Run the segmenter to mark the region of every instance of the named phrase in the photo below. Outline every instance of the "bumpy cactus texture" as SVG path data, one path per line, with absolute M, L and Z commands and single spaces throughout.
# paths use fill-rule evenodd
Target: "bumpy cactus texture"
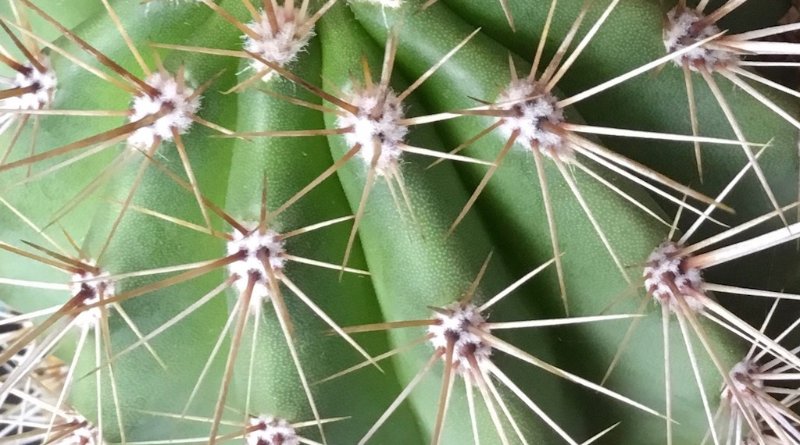
M 800 26 L 790 0 L 393 0 L 3 0 L 0 11 L 0 302 L 0 444 L 112 444 L 245 443 L 251 445 L 342 444 L 800 444 L 798 336 L 798 169 Z

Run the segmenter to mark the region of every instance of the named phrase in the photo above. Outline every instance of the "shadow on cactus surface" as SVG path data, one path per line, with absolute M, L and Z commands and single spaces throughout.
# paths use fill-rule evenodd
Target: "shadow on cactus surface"
M 800 34 L 790 0 L 479 0 L 149 0 L 3 0 L 0 17 L 0 444 L 112 444 L 245 443 L 253 445 L 340 444 L 800 444 L 798 328 L 800 291 L 798 151 Z

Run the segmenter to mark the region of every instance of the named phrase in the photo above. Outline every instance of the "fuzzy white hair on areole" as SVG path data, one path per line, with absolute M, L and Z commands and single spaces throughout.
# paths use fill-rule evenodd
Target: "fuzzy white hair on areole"
M 391 89 L 383 90 L 377 85 L 371 88 L 355 90 L 348 94 L 344 100 L 356 107 L 358 111 L 354 114 L 349 112 L 339 117 L 336 124 L 338 128 L 353 128 L 350 132 L 344 134 L 345 139 L 350 148 L 360 144 L 359 155 L 363 161 L 369 165 L 375 155 L 375 140 L 379 140 L 380 152 L 375 169 L 379 175 L 389 174 L 397 168 L 402 152 L 401 146 L 408 131 L 408 127 L 399 123 L 405 117 L 402 105 L 396 94 Z
M 749 360 L 745 360 L 734 365 L 729 373 L 730 381 L 737 395 L 734 399 L 731 388 L 727 387 L 723 390 L 723 397 L 739 401 L 754 397 L 750 388 L 764 388 L 765 382 L 757 376 L 759 373 L 759 369 L 757 365 Z
M 731 412 L 731 418 L 743 418 L 755 415 L 755 419 L 759 426 L 774 425 L 780 425 L 784 434 L 796 437 L 798 433 L 796 422 L 787 422 L 786 417 L 791 417 L 791 405 L 784 405 L 791 397 L 781 400 L 776 400 L 769 392 L 781 394 L 780 384 L 769 384 L 776 380 L 780 380 L 779 375 L 763 371 L 755 362 L 748 358 L 734 365 L 728 375 L 729 377 L 722 391 L 722 398 L 727 404 Z M 773 444 L 768 440 L 764 443 L 763 438 L 769 439 L 774 437 L 768 434 L 772 431 L 768 428 L 763 431 L 750 431 L 746 439 L 742 440 L 742 445 Z M 736 433 L 741 434 L 741 424 Z M 778 442 L 776 437 L 776 445 L 784 442 Z
M 97 433 L 94 429 L 86 426 L 74 430 L 67 438 L 61 440 L 55 443 L 59 445 L 99 445 L 104 442 L 98 441 Z
M 73 273 L 70 284 L 71 294 L 74 299 L 80 292 L 85 292 L 86 296 L 81 300 L 81 305 L 86 306 L 100 302 L 101 293 L 104 298 L 114 297 L 115 291 L 115 287 L 114 282 L 110 279 L 110 272 L 101 269 L 99 273 L 94 273 L 90 271 L 84 271 Z M 102 315 L 99 306 L 81 311 L 75 318 L 75 322 L 82 327 L 88 327 L 95 326 Z M 92 266 L 96 265 L 94 260 L 87 260 L 82 263 Z
M 194 95 L 194 89 L 187 87 L 186 82 L 180 83 L 173 75 L 166 75 L 156 72 L 147 77 L 145 83 L 153 88 L 158 93 L 152 97 L 143 91 L 134 96 L 130 112 L 129 121 L 134 122 L 161 111 L 163 106 L 171 106 L 171 111 L 159 118 L 154 123 L 135 130 L 128 138 L 128 145 L 136 149 L 146 149 L 152 146 L 156 140 L 169 141 L 173 140 L 173 129 L 182 134 L 188 132 L 193 122 L 192 117 L 199 110 L 201 102 L 200 97 Z
M 709 38 L 720 33 L 720 28 L 713 23 L 700 27 L 694 26 L 705 18 L 702 14 L 692 9 L 676 7 L 667 13 L 667 19 L 663 34 L 664 46 L 669 53 L 681 50 L 698 42 Z M 738 57 L 729 51 L 708 48 L 707 46 L 701 45 L 674 59 L 674 63 L 679 66 L 685 65 L 696 72 L 700 64 L 710 71 L 733 64 L 738 61 Z
M 704 306 L 693 294 L 701 291 L 703 283 L 702 276 L 700 269 L 686 266 L 687 256 L 681 252 L 681 248 L 673 242 L 666 242 L 657 247 L 648 258 L 643 273 L 645 280 L 645 287 L 650 295 L 662 305 L 666 304 L 672 312 L 679 311 L 681 307 L 675 298 L 682 298 L 691 310 L 698 312 L 703 310 Z M 675 295 L 673 289 L 677 289 L 680 295 Z
M 310 40 L 315 34 L 312 27 L 307 26 L 308 17 L 302 15 L 298 7 L 289 12 L 284 8 L 275 8 L 275 20 L 278 26 L 274 30 L 269 17 L 265 12 L 261 12 L 258 20 L 248 23 L 247 27 L 259 36 L 256 39 L 247 34 L 242 37 L 244 41 L 243 47 L 246 51 L 256 54 L 265 60 L 283 67 L 296 60 L 300 52 L 304 50 Z M 256 59 L 252 59 L 249 64 L 254 71 L 258 72 L 268 68 L 265 64 Z M 270 71 L 260 80 L 267 81 L 275 77 L 275 71 Z
M 269 259 L 269 263 L 275 274 L 280 275 L 286 263 L 284 243 L 277 232 L 269 230 L 262 234 L 257 229 L 245 235 L 237 231 L 233 231 L 232 238 L 227 244 L 227 252 L 229 256 L 244 251 L 244 258 L 228 265 L 229 275 L 238 277 L 234 284 L 240 294 L 246 290 L 250 274 L 254 273 L 257 279 L 253 288 L 251 303 L 255 309 L 259 308 L 263 301 L 269 298 L 271 293 L 268 281 L 269 275 L 259 256 L 259 252 L 266 251 Z
M 55 72 L 49 66 L 49 60 L 45 57 L 41 57 L 38 61 L 45 69 L 42 71 L 29 62 L 24 64 L 24 71 L 15 73 L 15 77 L 2 81 L 11 88 L 25 88 L 33 86 L 33 91 L 27 92 L 18 96 L 13 96 L 0 100 L 0 103 L 3 108 L 16 110 L 35 110 L 46 109 L 50 107 L 57 85 L 57 80 Z
M 514 111 L 514 116 L 503 117 L 503 122 L 499 128 L 502 135 L 508 138 L 516 131 L 520 131 L 516 142 L 526 148 L 537 147 L 541 153 L 551 157 L 555 155 L 562 159 L 569 159 L 573 158 L 572 150 L 564 144 L 563 138 L 558 134 L 543 128 L 545 123 L 556 126 L 564 121 L 563 111 L 557 105 L 558 99 L 539 85 L 526 79 L 519 79 L 510 83 L 498 96 L 496 102 L 497 109 Z
M 67 435 L 56 441 L 51 443 L 55 445 L 103 445 L 106 443 L 99 436 L 98 430 L 89 423 L 87 419 L 79 415 L 75 415 L 69 418 L 68 418 L 66 423 L 70 425 L 81 425 L 77 428 L 76 428 Z
M 252 417 L 249 422 L 251 427 L 259 427 L 246 434 L 245 438 L 247 445 L 300 445 L 300 440 L 295 430 L 289 422 L 284 419 L 271 416 Z
M 455 302 L 434 313 L 435 323 L 429 326 L 427 331 L 431 336 L 430 343 L 437 350 L 446 350 L 449 340 L 455 339 L 452 358 L 453 367 L 461 376 L 468 377 L 471 366 L 469 358 L 463 351 L 470 351 L 479 365 L 490 359 L 492 349 L 477 335 L 468 329 L 472 328 L 479 329 L 485 332 L 490 333 L 485 324 L 485 319 L 475 305 Z

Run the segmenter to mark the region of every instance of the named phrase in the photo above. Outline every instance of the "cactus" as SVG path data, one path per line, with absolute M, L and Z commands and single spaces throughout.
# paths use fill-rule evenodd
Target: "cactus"
M 795 322 L 798 216 L 798 94 L 792 76 L 800 49 L 792 40 L 800 25 L 778 22 L 789 7 L 787 0 L 668 1 L 280 0 L 117 1 L 113 0 L 7 0 L 0 9 L 3 74 L 0 96 L 0 402 L 0 443 L 159 444 L 179 443 L 318 444 L 498 443 L 749 444 L 800 443 Z

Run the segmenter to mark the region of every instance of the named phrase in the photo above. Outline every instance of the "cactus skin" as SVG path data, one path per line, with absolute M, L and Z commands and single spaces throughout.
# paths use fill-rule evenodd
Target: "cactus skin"
M 369 276 L 289 262 L 285 274 L 340 326 L 423 319 L 464 295 L 490 252 L 493 257 L 475 295 L 480 303 L 553 257 L 548 221 L 532 155 L 513 148 L 467 216 L 449 236 L 448 230 L 488 167 L 450 161 L 428 168 L 431 158 L 406 153 L 399 166 L 412 211 L 400 206 L 381 176 L 371 191 L 347 267 L 369 271 Z M 384 45 L 391 32 L 397 32 L 398 46 L 391 86 L 401 92 L 479 26 L 481 30 L 403 103 L 407 117 L 474 108 L 476 99 L 492 101 L 509 81 L 509 56 L 520 73 L 527 73 L 550 3 L 508 0 L 516 31 L 511 32 L 500 4 L 493 1 L 441 0 L 422 12 L 415 1 L 397 10 L 365 2 L 337 2 L 317 23 L 311 44 L 285 69 L 333 94 L 364 80 L 362 56 L 375 83 L 380 79 Z M 327 107 L 335 106 L 278 75 L 234 94 L 223 93 L 253 75 L 248 60 L 146 46 L 150 43 L 241 50 L 241 31 L 201 2 L 155 2 L 110 1 L 132 39 L 152 68 L 157 53 L 170 73 L 184 68 L 192 88 L 214 79 L 201 101 L 200 117 L 235 132 L 335 129 L 337 116 L 292 104 L 259 90 L 267 90 Z M 544 161 L 563 260 L 569 316 L 636 313 L 648 298 L 641 287 L 641 266 L 653 249 L 666 239 L 670 230 L 583 172 L 573 168 L 575 181 L 631 278 L 627 284 L 554 163 Z M 233 286 L 149 343 L 167 365 L 163 370 L 143 347 L 113 361 L 114 378 L 121 407 L 118 420 L 109 373 L 102 374 L 101 401 L 105 442 L 204 438 L 210 425 L 152 413 L 181 413 L 239 295 Z M 264 182 L 270 212 L 281 206 L 349 150 L 343 135 L 228 138 L 196 123 L 182 138 L 200 193 L 241 224 L 258 222 Z M 432 355 L 428 344 L 381 362 L 383 373 L 369 366 L 331 381 L 315 383 L 364 360 L 285 286 L 282 292 L 293 327 L 293 341 L 321 418 L 341 418 L 323 426 L 328 444 L 356 444 Z M 102 266 L 115 274 L 224 258 L 225 240 L 131 209 L 115 224 L 144 158 L 136 153 L 95 193 L 44 232 L 68 247 L 65 231 L 80 243 L 88 257 L 104 251 Z M 252 318 L 244 327 L 223 418 L 241 426 L 246 414 L 279 416 L 294 422 L 315 419 L 273 305 L 266 303 L 254 337 Z M 597 443 L 665 444 L 665 420 L 554 376 L 494 350 L 495 363 L 578 443 L 621 421 Z M 622 1 L 556 88 L 565 98 L 664 55 L 660 29 L 664 11 L 655 0 Z M 569 122 L 691 135 L 682 71 L 668 62 L 659 73 L 640 76 L 565 110 Z M 541 359 L 599 384 L 631 321 L 604 321 L 573 326 L 497 331 L 497 336 Z M 594 140 L 712 197 L 748 162 L 738 146 L 703 144 L 704 181 L 698 181 L 691 144 L 599 136 Z M 123 143 L 23 186 L 25 168 L 0 172 L 0 196 L 41 228 L 128 146 Z M 782 206 L 798 199 L 797 129 L 730 84 L 720 83 L 750 143 L 772 143 L 759 161 Z M 665 409 L 661 309 L 650 302 L 619 365 L 604 386 L 663 414 Z M 369 165 L 357 156 L 269 223 L 280 233 L 358 213 Z M 100 0 L 81 0 L 67 7 L 31 0 L 136 76 L 145 77 Z M 433 370 L 368 443 L 399 444 L 431 442 L 444 369 L 438 359 Z M 701 443 L 709 428 L 677 323 L 670 322 L 673 436 L 675 444 Z M 125 301 L 123 306 L 142 333 L 152 332 L 229 277 L 225 268 Z M 799 262 L 793 246 L 786 245 L 714 269 L 704 277 L 711 282 L 791 292 Z M 52 109 L 128 110 L 131 95 L 53 54 L 59 85 Z M 489 310 L 489 322 L 565 318 L 556 271 L 552 265 Z M 43 116 L 36 137 L 28 126 L 8 162 L 25 158 L 32 142 L 39 154 L 126 123 L 124 117 Z M 204 219 L 193 193 L 150 164 L 133 196 L 134 205 L 202 226 Z M 444 152 L 462 144 L 495 118 L 464 116 L 410 128 L 408 144 Z M 353 223 L 349 221 L 291 238 L 285 246 L 295 255 L 337 265 L 342 261 Z M 752 173 L 724 200 L 737 214 L 713 213 L 732 227 L 773 209 Z M 81 356 L 68 404 L 97 424 L 98 412 L 94 349 Z M 472 443 L 472 428 L 463 379 L 456 378 L 441 438 L 443 444 Z M 213 418 L 232 338 L 230 331 L 188 411 L 198 417 Z M 563 443 L 562 439 L 508 390 L 501 391 L 508 409 L 529 443 Z M 63 273 L 5 250 L 0 253 L 0 277 L 63 282 Z M 26 313 L 67 301 L 60 293 L 0 285 L 0 301 Z M 695 78 L 701 136 L 734 138 L 711 93 Z M 397 348 L 425 333 L 420 327 L 352 335 L 373 357 Z M 5 207 L 0 209 L 0 241 L 23 248 L 23 239 L 45 245 L 42 236 Z M 724 365 L 731 367 L 745 355 L 746 343 L 703 319 L 711 343 Z M 670 222 L 676 207 L 598 167 L 597 172 Z M 560 1 L 544 53 L 552 55 L 579 11 L 582 1 Z M 717 406 L 723 378 L 695 338 L 702 381 L 713 407 Z M 508 138 L 495 131 L 464 149 L 463 155 L 491 162 Z M 772 25 L 784 2 L 772 1 L 753 22 L 735 13 L 729 25 L 747 29 Z M 82 52 L 29 9 L 35 33 L 76 55 Z M 110 319 L 112 353 L 123 351 L 138 339 L 118 317 Z M 185 179 L 184 164 L 173 142 L 160 146 L 155 161 Z M 477 389 L 479 443 L 501 443 Z M 116 284 L 117 294 L 133 291 L 175 274 L 127 279 Z M 222 0 L 217 5 L 245 24 L 250 15 L 242 0 Z M 789 115 L 800 115 L 795 98 L 764 89 Z M 763 313 L 768 306 L 734 300 L 729 305 L 734 311 Z M 71 335 L 53 353 L 67 363 L 77 342 Z M 229 234 L 235 229 L 207 208 L 216 231 Z M 611 2 L 593 2 L 584 28 Z M 723 229 L 708 223 L 693 239 L 702 239 Z M 313 441 L 323 440 L 315 426 L 300 431 Z M 57 163 L 52 159 L 34 165 L 33 174 Z M 509 422 L 503 421 L 512 444 L 518 440 Z M 695 218 L 685 214 L 678 227 L 686 229 Z M 13 15 L 4 7 L 2 17 L 13 22 Z M 236 430 L 223 424 L 222 435 Z M 749 316 L 757 328 L 762 317 Z M 310 2 L 313 12 L 324 2 Z M 81 56 L 94 67 L 98 60 Z

